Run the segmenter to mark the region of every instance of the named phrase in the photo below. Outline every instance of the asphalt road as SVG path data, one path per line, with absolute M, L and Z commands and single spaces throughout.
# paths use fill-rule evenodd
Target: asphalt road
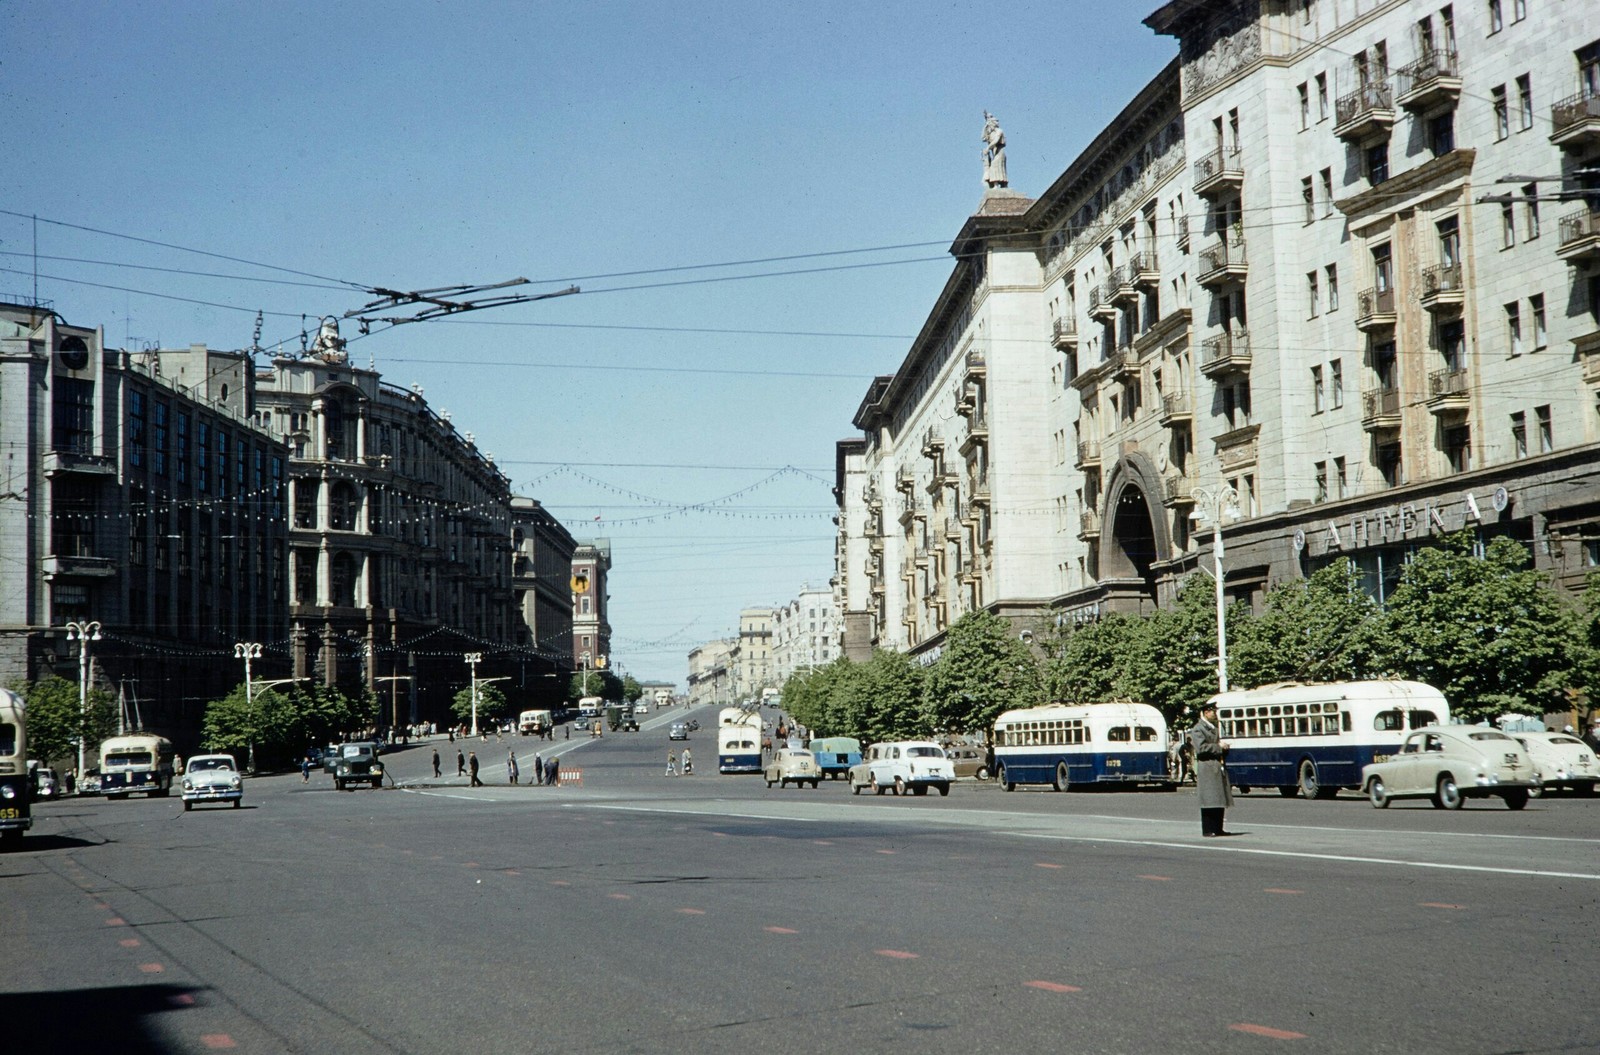
M 1491 800 L 1448 814 L 1420 802 L 1377 811 L 1353 795 L 1328 803 L 1246 795 L 1228 817 L 1237 839 L 1201 840 L 1193 793 L 1014 792 L 966 782 L 946 797 L 853 797 L 842 782 L 770 791 L 759 778 L 716 776 L 710 730 L 695 734 L 696 777 L 663 778 L 667 724 L 681 712 L 651 716 L 643 732 L 541 743 L 518 737 L 475 743 L 487 788 L 454 777 L 454 745 L 438 741 L 447 777 L 432 779 L 428 743 L 385 755 L 395 787 L 339 793 L 323 773 L 250 779 L 243 808 L 182 809 L 178 799 L 47 803 L 21 849 L 0 856 L 0 1051 L 129 1054 L 214 1051 L 338 1053 L 705 1052 L 1546 1052 L 1600 1052 L 1600 971 L 1600 798 L 1545 797 L 1518 814 Z M 554 748 L 582 781 L 553 788 L 506 785 L 504 759 Z

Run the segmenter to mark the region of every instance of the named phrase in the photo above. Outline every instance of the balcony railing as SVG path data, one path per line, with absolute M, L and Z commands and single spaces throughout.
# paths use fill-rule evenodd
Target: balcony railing
M 1101 461 L 1099 444 L 1093 441 L 1080 441 L 1077 446 L 1075 465 L 1080 469 L 1098 467 Z
M 1432 372 L 1429 376 L 1429 394 L 1428 401 L 1431 409 L 1436 412 L 1445 412 L 1466 408 L 1469 394 L 1468 373 L 1464 368 L 1447 368 Z
M 1147 289 L 1157 286 L 1160 280 L 1160 273 L 1155 253 L 1148 251 L 1140 251 L 1131 257 L 1127 266 L 1128 277 L 1136 287 Z
M 1193 482 L 1189 477 L 1177 474 L 1168 474 L 1163 481 L 1163 504 L 1170 506 L 1194 505 Z
M 1423 112 L 1455 104 L 1461 89 L 1461 81 L 1456 53 L 1452 51 L 1430 51 L 1397 72 L 1397 100 L 1402 107 L 1415 112 Z
M 1559 222 L 1559 233 L 1558 258 L 1572 262 L 1580 262 L 1600 255 L 1600 210 L 1585 208 L 1561 218 Z
M 1386 134 L 1394 123 L 1393 96 L 1391 85 L 1386 81 L 1373 81 L 1338 99 L 1336 103 L 1336 121 L 1334 132 L 1336 136 L 1349 142 L 1356 142 Z
M 980 348 L 970 348 L 966 354 L 966 375 L 968 379 L 972 379 L 983 376 L 986 372 L 986 355 L 984 350 Z
M 1373 431 L 1398 427 L 1400 422 L 1400 391 L 1394 388 L 1382 388 L 1362 392 L 1362 424 L 1364 428 Z
M 1192 416 L 1192 405 L 1188 393 L 1180 393 L 1163 394 L 1160 412 L 1160 420 L 1163 426 L 1170 426 L 1174 424 L 1191 420 Z
M 1075 319 L 1069 316 L 1062 316 L 1054 319 L 1052 325 L 1052 343 L 1057 350 L 1065 350 L 1076 347 L 1078 343 L 1078 337 Z
M 1552 108 L 1552 133 L 1549 140 L 1559 146 L 1582 148 L 1590 141 L 1600 137 L 1600 96 L 1587 90 L 1556 103 Z
M 1088 301 L 1088 312 L 1091 318 L 1103 320 L 1110 319 L 1115 319 L 1117 311 L 1115 305 L 1111 302 L 1110 291 L 1105 285 L 1096 285 L 1089 288 Z
M 1213 336 L 1202 343 L 1201 371 L 1209 377 L 1248 369 L 1251 362 L 1251 352 L 1248 332 L 1242 329 Z
M 1225 190 L 1242 186 L 1244 170 L 1239 150 L 1220 147 L 1196 161 L 1194 169 L 1194 188 L 1196 193 L 1206 197 L 1213 196 Z
M 1365 330 L 1394 325 L 1396 318 L 1394 290 L 1392 286 L 1382 289 L 1370 288 L 1359 293 L 1357 300 L 1356 324 L 1359 329 Z
M 1080 539 L 1086 540 L 1099 537 L 1101 533 L 1100 522 L 1100 517 L 1097 511 L 1091 510 L 1083 510 L 1080 515 L 1080 522 L 1079 535 Z
M 1231 238 L 1224 238 L 1212 244 L 1202 251 L 1197 281 L 1203 286 L 1214 287 L 1244 278 L 1248 271 L 1243 238 L 1236 235 Z
M 1462 268 L 1460 264 L 1440 264 L 1425 269 L 1422 273 L 1422 288 L 1421 301 L 1425 309 L 1432 311 L 1459 307 L 1464 300 Z

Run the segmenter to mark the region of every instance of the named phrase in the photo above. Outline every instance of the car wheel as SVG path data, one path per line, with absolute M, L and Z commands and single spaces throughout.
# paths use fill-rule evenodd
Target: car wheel
M 1530 797 L 1536 799 L 1541 798 L 1544 792 L 1544 787 L 1534 787 L 1529 789 L 1528 789 Z
M 1527 806 L 1530 797 L 1529 788 L 1512 788 L 1503 793 L 1503 798 L 1507 807 L 1511 810 L 1521 810 Z
M 1063 761 L 1058 763 L 1055 773 L 1053 784 L 1056 791 L 1061 792 L 1067 791 L 1070 785 L 1067 764 Z
M 338 778 L 335 778 L 335 784 L 336 790 L 340 791 L 344 791 L 344 782 Z
M 1367 792 L 1372 805 L 1377 808 L 1387 808 L 1391 801 L 1386 787 L 1381 778 L 1374 777 L 1368 782 Z
M 897 775 L 894 780 L 893 789 L 894 795 L 899 796 L 905 794 L 905 785 L 903 779 Z
M 191 811 L 193 806 L 193 802 L 186 799 L 183 803 L 183 807 L 184 811 Z
M 888 791 L 888 787 L 885 785 L 878 784 L 874 781 L 873 785 L 877 795 L 882 796 Z
M 975 778 L 980 781 L 987 781 L 990 777 L 989 769 L 985 766 L 980 766 L 975 774 Z
M 814 779 L 811 783 L 813 790 L 818 789 L 819 785 L 819 781 Z
M 939 791 L 942 796 L 948 796 L 950 789 L 950 785 L 947 783 L 943 783 L 939 785 Z
M 864 785 L 855 784 L 853 781 L 851 784 L 851 790 L 853 795 L 859 795 Z
M 1460 810 L 1464 803 L 1464 798 L 1458 786 L 1450 774 L 1443 774 L 1438 779 L 1433 800 L 1434 805 L 1438 808 L 1449 810 Z
M 233 808 L 237 809 L 242 806 L 242 799 L 234 799 L 233 802 Z
M 774 785 L 774 781 L 768 779 L 766 781 L 766 785 L 770 790 Z
M 996 780 L 1002 787 L 1004 791 L 1011 792 L 1015 790 L 1015 783 L 1009 779 L 1009 774 L 1007 768 L 1004 764 L 1000 764 L 997 768 L 996 775 Z

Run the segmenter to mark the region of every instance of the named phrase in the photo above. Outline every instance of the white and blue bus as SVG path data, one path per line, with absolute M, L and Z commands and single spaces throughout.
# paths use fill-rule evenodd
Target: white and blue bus
M 0 841 L 15 843 L 32 824 L 31 807 L 33 795 L 33 782 L 28 772 L 25 703 L 22 697 L 8 690 L 0 689 Z
M 995 780 L 1008 792 L 1020 784 L 1047 784 L 1062 792 L 1073 786 L 1135 786 L 1146 784 L 1175 787 L 1169 776 L 1167 723 L 1155 707 L 1142 703 L 1120 702 L 1083 704 L 1054 704 L 1003 712 L 994 725 Z
M 1225 762 L 1230 782 L 1244 792 L 1256 787 L 1276 787 L 1284 797 L 1332 798 L 1341 788 L 1359 790 L 1363 766 L 1396 753 L 1409 731 L 1450 721 L 1447 700 L 1436 688 L 1415 681 L 1377 680 L 1322 683 L 1275 683 L 1252 689 L 1219 693 L 1210 699 L 1217 707 L 1220 738 L 1231 745 Z
M 720 710 L 717 731 L 718 768 L 721 773 L 758 773 L 762 771 L 762 754 L 761 745 L 762 723 L 759 713 L 735 707 Z

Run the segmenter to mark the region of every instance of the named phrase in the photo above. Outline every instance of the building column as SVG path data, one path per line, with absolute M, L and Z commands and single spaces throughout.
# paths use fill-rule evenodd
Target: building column
M 316 604 L 321 607 L 331 607 L 331 554 L 328 538 L 322 537 L 318 550 L 317 591 Z
M 318 398 L 312 401 L 311 408 L 312 419 L 311 440 L 313 447 L 310 457 L 318 461 L 325 461 L 327 457 L 325 420 L 324 415 L 325 400 Z

